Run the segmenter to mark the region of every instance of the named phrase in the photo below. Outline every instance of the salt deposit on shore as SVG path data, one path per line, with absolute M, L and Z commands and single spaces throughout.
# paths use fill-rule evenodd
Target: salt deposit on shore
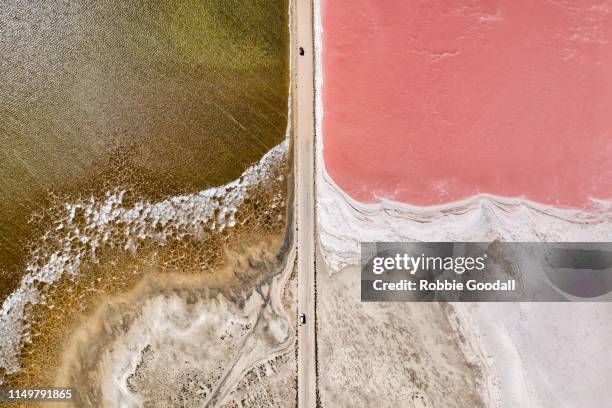
M 159 202 L 138 202 L 127 207 L 122 203 L 122 191 L 109 192 L 104 200 L 99 202 L 92 198 L 73 203 L 67 203 L 62 218 L 56 220 L 54 229 L 46 233 L 41 244 L 32 255 L 30 263 L 18 289 L 4 301 L 0 315 L 0 367 L 10 374 L 18 372 L 20 368 L 18 356 L 23 341 L 28 339 L 27 308 L 44 301 L 44 297 L 37 287 L 38 283 L 53 284 L 65 273 L 76 279 L 81 263 L 87 259 L 95 259 L 97 249 L 107 244 L 134 251 L 138 249 L 138 245 L 146 241 L 153 241 L 163 245 L 167 240 L 205 234 L 206 228 L 213 231 L 234 227 L 236 210 L 244 200 L 247 189 L 269 178 L 274 168 L 280 165 L 285 158 L 288 139 L 266 153 L 259 163 L 248 168 L 240 178 L 222 186 L 209 189 L 193 194 L 170 197 Z M 74 217 L 77 211 L 83 215 L 79 221 Z
M 460 317 L 456 327 L 467 339 L 464 349 L 468 360 L 477 363 L 483 371 L 481 394 L 490 407 L 536 406 L 543 407 L 603 406 L 612 396 L 606 383 L 612 374 L 612 356 L 604 349 L 612 340 L 611 303 L 484 303 L 480 304 L 454 304 L 455 314 Z M 321 167 L 318 177 L 318 232 L 323 255 L 331 273 L 359 263 L 359 241 L 488 241 L 496 239 L 508 241 L 609 241 L 612 237 L 612 217 L 603 209 L 593 213 L 570 210 L 561 210 L 524 201 L 487 196 L 478 196 L 466 201 L 437 207 L 419 208 L 397 203 L 361 204 L 351 199 L 337 188 Z
M 611 303 L 560 303 L 486 303 L 482 304 L 454 304 L 456 314 L 461 317 L 456 328 L 467 340 L 464 350 L 469 361 L 477 363 L 483 371 L 481 394 L 490 407 L 536 406 L 543 407 L 603 406 L 612 396 L 606 383 L 612 374 L 612 356 L 605 352 L 605 345 L 612 341 Z M 490 241 L 496 239 L 508 241 L 609 241 L 612 237 L 612 217 L 605 207 L 596 212 L 557 209 L 525 201 L 488 196 L 477 196 L 465 201 L 442 206 L 420 208 L 393 202 L 366 204 L 356 202 L 339 190 L 320 166 L 318 176 L 318 229 L 321 248 L 331 273 L 359 263 L 359 241 Z

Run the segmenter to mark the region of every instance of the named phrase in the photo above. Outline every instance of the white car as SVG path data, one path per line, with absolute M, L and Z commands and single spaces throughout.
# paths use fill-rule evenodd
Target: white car
M 300 325 L 304 325 L 306 322 L 306 317 L 304 313 L 300 313 L 299 316 L 299 323 Z

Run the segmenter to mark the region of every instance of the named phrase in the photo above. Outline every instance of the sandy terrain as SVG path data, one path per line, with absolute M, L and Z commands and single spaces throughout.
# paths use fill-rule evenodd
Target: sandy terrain
M 238 402 L 241 408 L 295 403 L 295 389 L 294 327 L 296 323 L 294 303 L 296 294 L 294 269 L 295 251 L 291 248 L 282 272 L 258 285 L 255 290 L 229 296 L 207 287 L 205 276 L 200 283 L 180 276 L 168 277 L 162 281 L 154 280 L 100 306 L 99 310 L 81 324 L 78 330 L 66 340 L 63 364 L 56 381 L 58 385 L 72 384 L 77 387 L 83 406 L 162 407 L 172 406 L 197 407 L 202 405 L 231 407 L 233 402 Z M 292 284 L 286 283 L 293 276 Z
M 608 317 L 612 311 L 611 303 L 520 303 L 487 303 L 483 304 L 454 304 L 448 319 L 464 341 L 459 345 L 467 361 L 476 366 L 480 376 L 477 389 L 488 407 L 512 408 L 518 406 L 553 407 L 599 407 L 612 397 L 606 383 L 612 374 L 612 357 L 603 350 L 612 339 L 612 329 Z M 354 202 L 324 178 L 319 177 L 318 229 L 324 256 L 333 274 L 359 262 L 358 241 L 479 241 L 497 239 L 508 241 L 610 241 L 612 228 L 609 214 L 567 211 L 521 202 L 503 202 L 488 198 L 443 207 L 419 208 L 387 202 L 376 205 L 366 205 Z M 357 292 L 359 276 L 356 272 L 350 280 Z M 325 293 L 321 287 L 318 298 L 323 299 Z M 319 336 L 324 336 L 323 324 Z M 371 352 L 364 349 L 364 356 Z M 418 322 L 426 326 L 429 322 Z
M 437 407 L 460 408 L 482 406 L 477 391 L 477 371 L 469 365 L 460 349 L 458 337 L 448 322 L 444 309 L 440 304 L 360 303 L 359 267 L 350 266 L 330 276 L 324 268 L 324 262 L 321 258 L 318 263 L 317 302 L 318 324 L 319 393 L 322 407 Z

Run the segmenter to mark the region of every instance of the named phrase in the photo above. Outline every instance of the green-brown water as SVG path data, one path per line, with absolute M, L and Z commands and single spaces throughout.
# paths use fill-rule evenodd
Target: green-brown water
M 149 276 L 183 274 L 238 291 L 274 270 L 285 227 L 286 187 L 284 163 L 278 155 L 258 184 L 244 184 L 243 199 L 231 201 L 221 194 L 210 201 L 218 207 L 211 217 L 201 215 L 207 199 L 193 193 L 234 180 L 284 138 L 287 124 L 287 100 L 289 77 L 287 1 L 102 1 L 44 2 L 8 1 L 0 4 L 0 301 L 4 302 L 18 287 L 28 264 L 37 272 L 54 263 L 55 254 L 68 257 L 60 263 L 67 273 L 75 265 L 79 276 L 63 273 L 51 286 L 36 282 L 29 287 L 48 295 L 44 302 L 26 308 L 29 325 L 21 328 L 4 315 L 0 332 L 0 380 L 17 385 L 50 385 L 54 380 L 66 335 L 101 303 L 147 281 Z M 17 352 L 19 371 L 7 350 L 12 350 L 6 335 L 14 325 L 29 339 Z M 225 250 L 240 251 L 248 267 L 232 265 Z M 162 207 L 168 220 L 161 222 L 155 211 Z M 254 258 L 267 267 L 250 270 Z M 181 202 L 167 197 L 191 194 Z M 248 247 L 264 248 L 251 257 Z M 112 217 L 106 210 L 106 202 L 112 202 Z M 210 273 L 221 270 L 226 271 L 216 277 Z
M 0 6 L 0 298 L 4 299 L 15 287 L 23 271 L 29 250 L 26 243 L 44 232 L 46 221 L 26 223 L 31 216 L 44 214 L 44 208 L 56 201 L 49 191 L 63 198 L 101 194 L 114 187 L 128 185 L 136 194 L 154 199 L 225 183 L 239 176 L 242 171 L 283 139 L 287 113 L 288 61 L 287 5 L 284 0 L 210 1 L 105 1 L 4 1 Z

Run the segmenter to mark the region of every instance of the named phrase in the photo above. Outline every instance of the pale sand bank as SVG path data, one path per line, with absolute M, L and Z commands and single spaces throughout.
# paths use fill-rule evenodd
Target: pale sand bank
M 458 408 L 482 406 L 477 390 L 478 373 L 461 352 L 459 338 L 446 317 L 445 307 L 439 304 L 411 303 L 360 303 L 359 267 L 349 266 L 330 275 L 326 270 L 325 261 L 320 257 L 317 263 L 317 308 L 318 382 L 320 399 L 323 407 L 436 407 Z
M 567 304 L 555 303 L 484 303 L 480 304 L 454 304 L 457 320 L 452 325 L 465 339 L 462 349 L 468 361 L 476 363 L 482 372 L 479 390 L 488 407 L 534 406 L 539 407 L 599 407 L 612 397 L 606 382 L 612 375 L 612 356 L 603 350 L 612 340 L 612 325 L 609 320 L 612 310 L 612 303 Z M 330 265 L 330 273 L 336 273 L 348 265 L 357 265 L 359 261 L 359 241 L 487 241 L 497 239 L 509 241 L 607 241 L 612 238 L 610 214 L 603 209 L 599 212 L 582 212 L 556 209 L 518 200 L 502 200 L 489 196 L 476 197 L 471 200 L 442 207 L 420 208 L 389 202 L 372 205 L 357 203 L 342 194 L 322 171 L 318 179 L 318 229 L 323 255 Z M 354 284 L 358 285 L 359 276 L 355 273 Z

